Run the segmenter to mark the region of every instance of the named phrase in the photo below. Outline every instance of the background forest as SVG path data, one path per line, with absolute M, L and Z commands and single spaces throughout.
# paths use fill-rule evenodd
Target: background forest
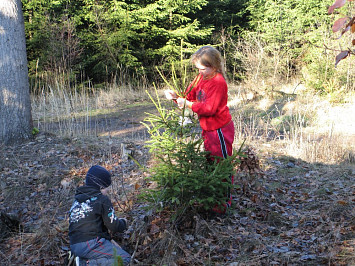
M 60 78 L 72 88 L 74 84 L 83 84 L 89 81 L 96 86 L 107 84 L 143 84 L 148 85 L 159 80 L 156 73 L 156 65 L 168 71 L 173 62 L 187 60 L 197 47 L 208 44 L 218 47 L 225 58 L 229 81 L 265 82 L 273 86 L 296 77 L 309 88 L 321 93 L 352 90 L 354 75 L 350 60 L 337 69 L 334 68 L 334 53 L 347 43 L 344 36 L 344 45 L 339 42 L 332 43 L 336 36 L 331 31 L 331 24 L 339 16 L 339 12 L 334 15 L 328 15 L 327 9 L 334 1 L 302 0 L 295 1 L 265 0 L 217 0 L 213 1 L 199 0 L 120 1 L 112 0 L 106 1 L 80 0 L 76 1 L 64 0 L 23 0 L 23 4 L 27 41 L 27 48 L 32 91 L 42 89 Z M 353 8 L 349 5 L 339 10 L 344 14 L 351 14 Z M 134 86 L 138 91 L 140 86 Z

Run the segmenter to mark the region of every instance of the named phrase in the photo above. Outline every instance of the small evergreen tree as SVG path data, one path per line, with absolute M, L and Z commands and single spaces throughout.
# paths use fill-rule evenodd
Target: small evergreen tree
M 236 158 L 241 152 L 234 152 L 234 155 L 225 159 L 216 157 L 215 160 L 208 160 L 208 152 L 204 151 L 203 147 L 203 143 L 196 117 L 187 111 L 187 109 L 178 109 L 175 104 L 167 104 L 163 105 L 156 90 L 156 95 L 155 99 L 150 95 L 151 99 L 155 105 L 159 115 L 149 114 L 144 123 L 148 129 L 151 138 L 147 143 L 153 156 L 155 163 L 151 169 L 151 174 L 150 179 L 157 183 L 156 189 L 150 190 L 144 195 L 154 202 L 158 202 L 165 208 L 176 210 L 176 215 L 182 215 L 188 210 L 198 211 L 211 209 L 217 204 L 221 204 L 225 203 L 228 189 L 233 185 L 229 182 L 226 182 L 229 176 L 233 174 L 235 165 L 240 161 Z M 183 96 L 183 92 L 178 90 L 175 86 L 177 94 Z M 183 83 L 174 81 L 173 84 Z M 172 84 L 170 87 L 175 88 Z

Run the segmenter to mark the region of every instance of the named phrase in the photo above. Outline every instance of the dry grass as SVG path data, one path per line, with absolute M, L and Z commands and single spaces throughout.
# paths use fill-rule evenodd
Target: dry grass
M 73 89 L 69 90 L 63 85 L 56 84 L 58 86 L 49 87 L 32 97 L 32 109 L 34 126 L 42 131 L 55 133 L 64 136 L 95 136 L 100 135 L 111 118 L 119 108 L 123 108 L 133 102 L 140 102 L 148 100 L 148 96 L 144 89 L 138 89 L 134 90 L 128 87 L 120 87 L 112 85 L 107 88 L 101 89 L 95 89 L 90 87 L 79 89 Z
M 246 70 L 244 83 L 236 86 L 230 86 L 230 96 L 229 106 L 231 107 L 237 131 L 236 142 L 241 143 L 244 139 L 258 147 L 270 147 L 276 151 L 312 162 L 339 163 L 354 163 L 354 146 L 355 126 L 353 121 L 354 105 L 354 84 L 355 73 L 352 60 L 344 60 L 334 69 L 334 62 L 337 51 L 320 49 L 304 46 L 302 53 L 304 57 L 310 56 L 312 60 L 311 64 L 298 63 L 302 64 L 300 72 L 292 68 L 289 62 L 297 63 L 280 49 L 270 52 L 266 52 L 267 45 L 259 35 L 248 34 L 238 41 L 230 40 L 230 44 L 235 51 L 233 58 L 226 58 L 230 61 L 234 60 Z M 334 41 L 327 36 L 328 32 L 324 32 L 327 47 L 333 47 L 349 43 L 348 39 Z M 328 95 L 319 96 L 320 92 Z
M 355 126 L 353 120 L 354 106 L 354 96 L 350 93 L 345 96 L 342 104 L 334 104 L 331 97 L 321 97 L 308 92 L 300 82 L 294 80 L 293 83 L 274 89 L 270 89 L 262 84 L 252 84 L 230 86 L 229 106 L 232 113 L 236 128 L 236 143 L 241 143 L 245 139 L 254 146 L 270 146 L 287 155 L 302 159 L 311 163 L 317 162 L 336 163 L 351 163 L 355 161 L 354 150 Z M 32 104 L 34 125 L 42 131 L 53 131 L 57 134 L 64 136 L 120 135 L 122 133 L 105 132 L 105 128 L 120 107 L 130 108 L 128 102 L 150 102 L 146 91 L 112 86 L 106 89 L 98 90 L 91 88 L 68 91 L 58 86 L 33 97 Z M 136 108 L 132 104 L 130 109 Z M 252 85 L 253 90 L 249 90 Z
M 342 104 L 333 104 L 328 97 L 321 97 L 308 92 L 303 86 L 296 82 L 277 90 L 266 91 L 261 89 L 258 94 L 250 93 L 247 86 L 237 86 L 231 88 L 229 105 L 236 125 L 236 142 L 240 143 L 246 139 L 255 146 L 274 147 L 275 151 L 304 160 L 311 163 L 319 162 L 328 163 L 354 163 L 354 148 L 355 126 L 353 120 L 354 106 L 354 97 L 349 93 Z M 296 87 L 299 93 L 293 93 Z

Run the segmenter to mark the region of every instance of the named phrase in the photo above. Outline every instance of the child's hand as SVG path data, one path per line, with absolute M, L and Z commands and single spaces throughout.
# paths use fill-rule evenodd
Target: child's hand
M 193 102 L 191 102 L 187 100 L 184 98 L 179 98 L 175 101 L 177 101 L 178 107 L 181 109 L 185 107 L 183 106 L 185 106 L 191 109 L 192 107 Z
M 164 92 L 167 99 L 169 100 L 173 100 L 178 98 L 177 94 L 172 90 L 165 90 Z
M 177 103 L 179 108 L 182 109 L 184 106 L 186 102 L 186 99 L 184 98 L 177 98 Z
M 128 226 L 127 220 L 124 218 L 119 218 L 120 222 L 124 222 L 124 225 L 125 229 L 123 230 L 126 230 Z

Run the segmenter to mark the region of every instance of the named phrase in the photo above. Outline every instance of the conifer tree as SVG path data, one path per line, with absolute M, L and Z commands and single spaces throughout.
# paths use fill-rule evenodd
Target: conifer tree
M 264 40 L 271 45 L 266 49 L 271 51 L 280 49 L 285 51 L 289 50 L 293 51 L 294 56 L 297 56 L 298 50 L 306 41 L 315 42 L 322 38 L 322 32 L 317 32 L 316 29 L 320 28 L 324 23 L 324 22 L 329 20 L 326 13 L 326 6 L 331 2 L 327 1 L 310 0 L 308 1 L 300 1 L 286 0 L 282 1 L 278 0 L 250 0 L 246 10 L 249 14 L 249 24 L 251 28 L 261 35 Z
M 107 9 L 102 17 L 106 24 L 104 34 L 109 37 L 105 40 L 101 39 L 105 44 L 106 49 L 110 49 L 117 52 L 116 60 L 113 65 L 114 68 L 119 63 L 125 66 L 132 67 L 142 66 L 149 70 L 149 67 L 161 64 L 163 62 L 171 62 L 180 59 L 181 46 L 183 46 L 186 52 L 190 51 L 192 53 L 196 48 L 196 44 L 203 43 L 212 31 L 212 27 L 203 27 L 198 20 L 189 18 L 187 14 L 193 14 L 203 7 L 207 2 L 204 0 L 177 1 L 167 0 L 157 0 L 155 1 L 135 1 L 134 3 L 128 2 L 110 1 Z M 154 72 L 154 68 L 150 70 Z
M 204 0 L 175 1 L 169 0 L 136 1 L 98 0 L 51 0 L 47 1 L 41 0 L 23 0 L 26 23 L 30 72 L 36 73 L 45 68 L 52 67 L 53 62 L 52 58 L 55 51 L 62 51 L 64 47 L 52 50 L 53 42 L 59 43 L 53 35 L 53 26 L 62 29 L 59 33 L 65 37 L 75 35 L 80 53 L 80 62 L 76 62 L 74 68 L 79 69 L 96 81 L 105 81 L 120 71 L 138 71 L 142 68 L 145 72 L 154 70 L 153 66 L 180 59 L 180 50 L 181 46 L 192 53 L 196 49 L 196 45 L 205 44 L 212 31 L 212 27 L 201 25 L 197 19 L 193 19 L 193 15 L 201 9 L 208 2 Z M 73 32 L 66 32 L 65 29 L 69 24 L 74 26 Z
M 221 158 L 215 158 L 215 160 L 208 160 L 208 152 L 204 151 L 202 138 L 197 118 L 186 109 L 180 109 L 174 104 L 163 102 L 159 99 L 157 91 L 155 97 L 150 96 L 156 107 L 159 115 L 149 114 L 144 122 L 147 128 L 151 138 L 147 143 L 151 153 L 154 158 L 154 164 L 150 171 L 151 173 L 150 179 L 157 183 L 157 188 L 149 191 L 146 195 L 151 201 L 158 202 L 165 208 L 176 211 L 176 215 L 181 215 L 191 210 L 197 211 L 210 210 L 217 204 L 223 204 L 226 200 L 226 191 L 232 187 L 231 182 L 226 182 L 226 178 L 233 174 L 235 167 L 239 162 L 238 158 L 241 154 L 240 150 L 234 151 L 233 155 L 225 159 Z M 174 84 L 184 84 L 175 80 L 169 86 L 182 96 L 185 94 L 180 90 Z

